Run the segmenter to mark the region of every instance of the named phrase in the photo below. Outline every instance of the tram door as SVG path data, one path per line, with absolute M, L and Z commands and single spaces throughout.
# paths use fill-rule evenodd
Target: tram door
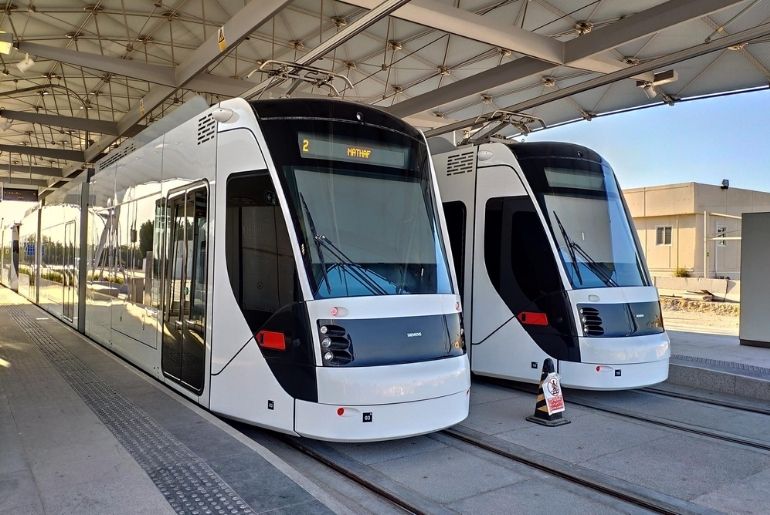
M 199 395 L 204 388 L 207 280 L 208 191 L 206 186 L 199 186 L 169 196 L 166 206 L 166 238 L 164 284 L 164 305 L 161 360 L 163 374 Z
M 75 262 L 75 242 L 77 237 L 75 220 L 65 223 L 64 232 L 64 243 L 63 268 L 63 317 L 72 322 L 74 318 L 75 295 L 77 275 L 77 269 Z

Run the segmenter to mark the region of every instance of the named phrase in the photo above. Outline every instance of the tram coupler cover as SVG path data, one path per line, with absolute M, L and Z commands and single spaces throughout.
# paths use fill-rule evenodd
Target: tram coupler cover
M 563 415 L 565 411 L 565 404 L 558 374 L 555 372 L 555 368 L 552 360 L 548 357 L 543 364 L 536 402 L 534 415 L 526 417 L 528 421 L 547 426 L 558 426 L 570 423 Z

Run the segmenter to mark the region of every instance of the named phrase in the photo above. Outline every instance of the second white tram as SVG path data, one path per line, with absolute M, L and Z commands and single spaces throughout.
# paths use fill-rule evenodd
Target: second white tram
M 553 358 L 565 387 L 606 390 L 634 388 L 662 382 L 667 378 L 670 347 L 663 325 L 657 290 L 652 284 L 623 197 L 610 165 L 597 153 L 585 147 L 563 143 L 492 143 L 454 147 L 445 140 L 430 140 L 450 237 L 455 266 L 464 300 L 466 330 L 469 338 L 472 371 L 477 374 L 537 383 L 544 358 Z
M 375 109 L 332 100 L 271 100 L 251 102 L 234 98 L 208 109 L 140 147 L 129 141 L 99 161 L 95 170 L 50 195 L 13 230 L 19 251 L 15 270 L 2 275 L 25 296 L 184 395 L 219 414 L 286 433 L 334 441 L 384 440 L 430 432 L 458 423 L 468 415 L 470 372 L 462 331 L 460 301 L 452 271 L 437 188 L 424 138 L 413 127 Z

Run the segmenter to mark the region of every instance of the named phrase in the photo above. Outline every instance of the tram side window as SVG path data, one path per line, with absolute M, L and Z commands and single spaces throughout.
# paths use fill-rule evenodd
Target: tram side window
M 231 285 L 239 305 L 252 331 L 256 331 L 277 311 L 283 306 L 293 302 L 300 297 L 293 254 L 285 222 L 272 181 L 267 171 L 234 174 L 227 183 L 226 232 L 226 262 Z
M 557 266 L 542 223 L 529 197 L 500 197 L 489 199 L 486 205 L 485 221 L 485 261 L 492 284 L 514 313 L 529 308 L 540 299 L 562 289 Z
M 451 201 L 443 204 L 444 211 L 453 259 L 453 263 L 455 270 L 460 292 L 463 299 L 464 286 L 464 282 L 466 235 L 466 228 L 467 212 L 465 204 L 461 201 Z

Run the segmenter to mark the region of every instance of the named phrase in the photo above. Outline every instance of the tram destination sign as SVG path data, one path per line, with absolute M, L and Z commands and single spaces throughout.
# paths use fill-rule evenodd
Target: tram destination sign
M 347 140 L 343 138 L 331 138 L 321 135 L 298 132 L 298 140 L 300 155 L 305 158 L 323 159 L 350 162 L 366 163 L 379 166 L 398 168 L 406 167 L 408 155 L 408 149 L 382 145 L 374 142 L 356 142 Z
M 34 202 L 38 201 L 38 192 L 35 190 L 0 187 L 1 194 L 0 199 L 3 201 L 30 201 Z

